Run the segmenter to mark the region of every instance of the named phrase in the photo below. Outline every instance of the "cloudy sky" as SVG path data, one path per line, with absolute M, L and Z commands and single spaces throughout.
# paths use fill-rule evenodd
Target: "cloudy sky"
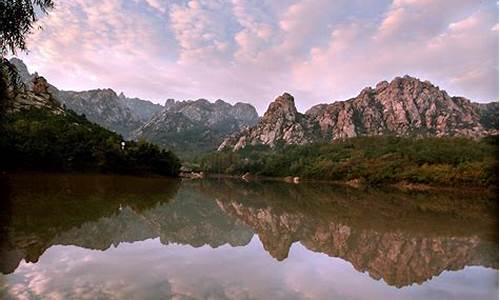
M 373 86 L 379 81 L 406 74 L 429 80 L 454 95 L 463 95 L 477 101 L 498 100 L 498 2 L 489 0 L 214 0 L 55 0 L 56 8 L 40 21 L 44 29 L 30 36 L 29 55 L 21 55 L 32 71 L 37 71 L 59 88 L 77 90 L 110 87 L 129 96 L 135 96 L 162 103 L 169 97 L 179 100 L 205 98 L 212 100 L 220 98 L 230 102 L 251 102 L 262 113 L 273 98 L 287 90 L 294 95 L 299 110 L 303 111 L 314 104 L 342 100 L 355 96 L 364 86 Z

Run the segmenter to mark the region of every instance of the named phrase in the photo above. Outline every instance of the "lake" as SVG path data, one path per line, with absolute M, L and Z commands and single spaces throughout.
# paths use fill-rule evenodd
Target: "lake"
M 17 174 L 0 176 L 1 235 L 0 246 L 0 299 L 333 299 L 498 299 L 498 194 L 458 191 L 428 192 L 406 192 L 390 189 L 357 189 L 317 183 L 290 184 L 281 182 L 222 180 L 185 181 L 159 178 L 95 175 Z

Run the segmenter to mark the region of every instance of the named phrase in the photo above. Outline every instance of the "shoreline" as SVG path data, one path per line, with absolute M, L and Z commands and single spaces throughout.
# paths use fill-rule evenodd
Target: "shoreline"
M 117 173 L 107 172 L 83 171 L 77 171 L 73 170 L 65 171 L 58 170 L 52 171 L 30 170 L 12 170 L 10 171 L 0 171 L 0 177 L 21 174 L 31 176 L 43 176 L 49 174 L 70 176 L 75 175 L 100 176 L 113 176 L 134 177 L 146 179 L 167 179 L 185 181 L 211 179 L 225 179 L 236 180 L 249 183 L 252 182 L 266 181 L 287 183 L 291 185 L 310 184 L 327 184 L 341 186 L 356 189 L 379 188 L 385 188 L 396 189 L 402 191 L 444 191 L 455 192 L 459 191 L 475 193 L 488 193 L 492 192 L 498 194 L 499 190 L 499 186 L 448 186 L 406 182 L 388 183 L 373 185 L 363 183 L 357 180 L 344 181 L 340 180 L 329 180 L 321 179 L 301 178 L 294 183 L 294 177 L 278 177 L 254 175 L 242 175 L 220 174 L 204 174 L 203 177 L 186 177 L 180 176 L 174 177 L 148 173 L 144 174 Z
M 339 185 L 357 189 L 370 188 L 392 188 L 404 191 L 457 191 L 480 192 L 490 192 L 490 191 L 498 193 L 499 187 L 497 186 L 451 186 L 427 184 L 406 182 L 388 183 L 373 185 L 363 183 L 356 180 L 328 180 L 322 179 L 300 178 L 300 182 L 296 183 L 287 179 L 287 177 L 276 177 L 255 175 L 245 178 L 241 175 L 219 174 L 206 174 L 205 178 L 216 179 L 236 179 L 244 182 L 259 181 L 268 181 L 283 182 L 296 185 L 303 183 L 317 183 Z

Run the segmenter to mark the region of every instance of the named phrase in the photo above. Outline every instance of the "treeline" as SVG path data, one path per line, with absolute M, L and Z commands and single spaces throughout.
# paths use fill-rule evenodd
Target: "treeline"
M 121 136 L 88 121 L 85 117 L 68 110 L 65 114 L 55 114 L 49 110 L 33 108 L 28 110 L 2 115 L 0 125 L 0 170 L 14 170 L 18 169 L 52 171 L 92 171 L 110 173 L 145 174 L 154 174 L 170 176 L 177 176 L 181 165 L 180 161 L 173 152 L 163 150 L 151 143 L 141 142 L 123 141 Z
M 429 138 L 421 139 L 390 137 L 359 137 L 333 143 L 321 144 L 282 146 L 272 150 L 266 146 L 249 146 L 237 152 L 229 151 L 209 154 L 196 162 L 202 170 L 209 173 L 220 173 L 238 175 L 248 172 L 255 175 L 278 177 L 299 176 L 303 178 L 342 181 L 356 180 L 362 183 L 377 185 L 403 182 L 442 185 L 454 185 L 485 186 L 498 184 L 498 136 L 490 136 L 477 141 L 463 138 Z

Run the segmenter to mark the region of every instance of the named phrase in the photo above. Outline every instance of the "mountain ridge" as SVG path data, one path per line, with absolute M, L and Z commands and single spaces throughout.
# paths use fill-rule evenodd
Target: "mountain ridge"
M 329 104 L 319 104 L 312 107 L 303 114 L 297 111 L 293 96 L 285 93 L 272 102 L 263 117 L 256 126 L 241 133 L 230 136 L 219 146 L 218 151 L 229 149 L 236 151 L 250 145 L 262 144 L 274 147 L 281 143 L 288 144 L 302 144 L 314 142 L 329 142 L 352 137 L 386 135 L 424 137 L 434 136 L 438 137 L 455 136 L 477 138 L 498 133 L 498 102 L 484 103 L 477 103 L 463 97 L 450 96 L 443 90 L 429 82 L 406 75 L 407 76 L 394 78 L 391 82 L 380 81 L 375 88 L 369 87 L 365 88 L 354 98 Z
M 169 99 L 162 105 L 138 98 L 126 97 L 122 91 L 119 95 L 112 89 L 108 88 L 83 91 L 69 91 L 59 90 L 55 86 L 48 84 L 48 90 L 59 103 L 79 114 L 83 114 L 91 121 L 117 133 L 128 139 L 144 139 L 181 152 L 187 150 L 193 152 L 199 152 L 199 150 L 215 150 L 225 136 L 239 131 L 246 126 L 252 126 L 258 121 L 258 113 L 251 104 L 238 102 L 233 105 L 219 99 L 212 103 L 205 99 L 178 101 Z M 17 69 L 21 79 L 30 90 L 34 78 L 38 77 L 37 73 L 31 74 L 22 60 L 14 57 L 10 61 Z M 192 135 L 190 141 L 196 143 L 195 150 L 183 141 L 187 135 Z

